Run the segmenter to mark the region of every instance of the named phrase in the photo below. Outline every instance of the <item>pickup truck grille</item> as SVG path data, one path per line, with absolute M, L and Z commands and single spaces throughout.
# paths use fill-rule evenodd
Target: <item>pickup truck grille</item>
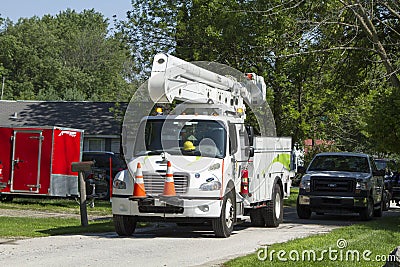
M 311 187 L 313 192 L 354 192 L 356 184 L 355 185 L 355 180 L 351 178 L 337 178 L 313 177 L 311 180 Z
M 146 193 L 149 195 L 158 195 L 163 193 L 165 178 L 166 177 L 165 173 L 148 173 L 144 172 L 143 175 Z M 175 190 L 177 194 L 182 194 L 187 192 L 189 184 L 189 175 L 186 173 L 174 173 L 174 178 Z

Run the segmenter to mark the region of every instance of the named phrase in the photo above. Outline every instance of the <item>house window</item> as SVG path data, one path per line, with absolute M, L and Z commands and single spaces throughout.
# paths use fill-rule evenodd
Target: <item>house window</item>
M 103 139 L 96 139 L 92 138 L 94 139 L 88 139 L 87 142 L 87 149 L 84 150 L 91 151 L 105 151 L 105 140 Z
M 111 140 L 111 152 L 118 153 L 120 153 L 120 141 L 119 139 L 113 140 L 115 139 Z

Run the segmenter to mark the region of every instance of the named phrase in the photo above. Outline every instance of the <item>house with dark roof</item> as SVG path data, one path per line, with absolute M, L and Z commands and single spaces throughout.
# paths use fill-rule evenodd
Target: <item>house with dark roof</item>
M 26 126 L 33 126 L 37 127 L 48 126 L 55 126 L 72 128 L 84 130 L 84 151 L 111 151 L 115 153 L 120 153 L 120 140 L 121 126 L 127 103 L 103 102 L 90 102 L 82 101 L 78 102 L 60 101 L 16 101 L 0 100 L 0 126 L 7 126 L 17 127 Z

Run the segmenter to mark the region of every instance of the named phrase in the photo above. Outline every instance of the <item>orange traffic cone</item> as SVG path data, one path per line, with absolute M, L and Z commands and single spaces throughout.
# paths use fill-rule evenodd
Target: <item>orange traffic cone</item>
M 141 165 L 138 161 L 137 166 L 137 168 L 135 176 L 135 181 L 134 186 L 133 197 L 136 198 L 144 198 L 146 197 L 146 193 L 144 183 L 142 171 L 141 166 Z
M 163 196 L 176 196 L 173 174 L 171 168 L 171 163 L 169 160 L 167 163 L 167 168 L 166 177 L 165 181 L 164 186 Z

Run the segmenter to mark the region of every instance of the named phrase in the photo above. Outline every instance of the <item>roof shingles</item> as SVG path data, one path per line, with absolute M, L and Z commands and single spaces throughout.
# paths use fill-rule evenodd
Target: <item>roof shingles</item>
M 59 126 L 71 128 L 83 129 L 87 135 L 119 135 L 121 122 L 115 118 L 115 113 L 110 109 L 120 109 L 124 112 L 128 103 L 102 102 L 67 102 L 61 101 L 57 102 L 45 101 L 3 101 L 0 101 L 0 125 L 5 126 Z

